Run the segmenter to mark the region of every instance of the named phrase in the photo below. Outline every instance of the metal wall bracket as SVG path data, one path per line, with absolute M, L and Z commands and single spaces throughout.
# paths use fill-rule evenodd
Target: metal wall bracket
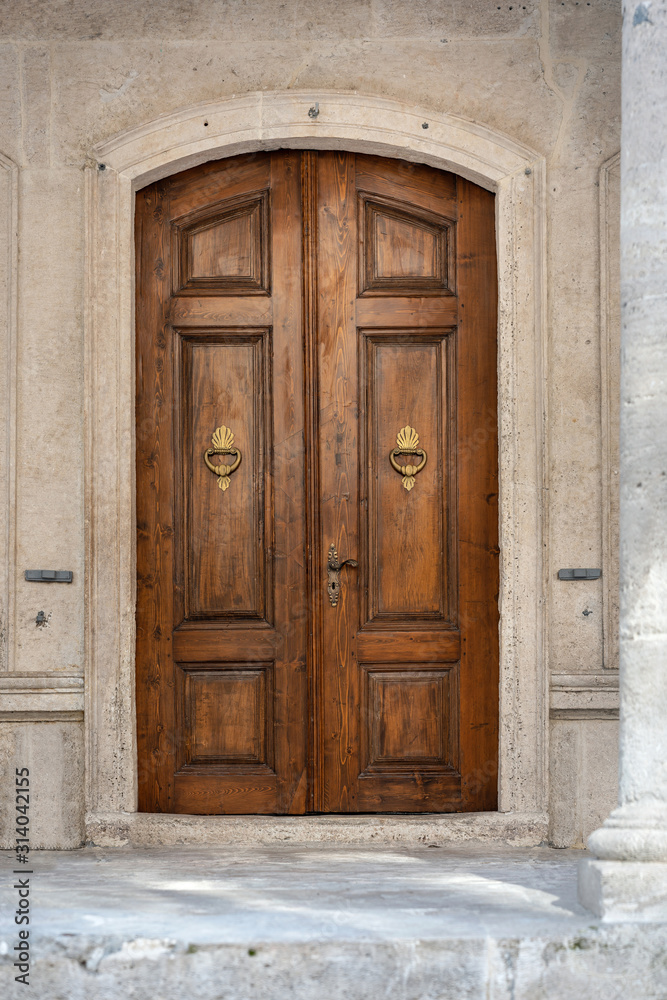
M 558 578 L 562 580 L 594 580 L 601 578 L 601 569 L 597 568 L 565 568 L 558 570 Z
M 32 582 L 40 582 L 51 583 L 55 582 L 64 583 L 72 583 L 73 579 L 73 572 L 62 570 L 25 570 L 25 580 Z

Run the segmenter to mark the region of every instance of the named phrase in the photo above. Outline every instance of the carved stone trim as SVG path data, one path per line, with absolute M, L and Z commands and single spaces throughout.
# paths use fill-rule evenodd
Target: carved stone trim
M 601 380 L 601 444 L 603 603 L 603 664 L 605 668 L 619 669 L 619 477 L 620 357 L 620 151 L 601 166 L 600 173 L 600 210 L 599 214 L 600 264 L 600 358 Z
M 619 708 L 587 707 L 574 707 L 572 708 L 550 708 L 550 720 L 557 720 L 580 721 L 593 720 L 619 720 Z
M 84 690 L 84 679 L 81 673 L 56 674 L 22 673 L 0 675 L 0 711 L 5 715 L 11 715 L 14 719 L 36 712 L 41 714 L 69 712 L 83 712 Z
M 84 715 L 83 710 L 57 710 L 22 710 L 10 711 L 0 710 L 0 722 L 24 723 L 45 722 L 49 723 L 62 722 L 83 721 Z
M 74 672 L 42 673 L 15 673 L 0 675 L 0 691 L 20 691 L 28 693 L 57 690 L 76 691 L 83 691 L 84 683 L 83 674 L 79 671 Z
M 550 696 L 550 718 L 575 720 L 580 719 L 619 719 L 619 693 L 618 672 L 610 672 L 604 674 L 600 673 L 565 675 L 552 675 Z
M 315 96 L 311 93 L 255 93 L 236 99 L 193 107 L 157 119 L 98 145 L 92 152 L 96 166 L 87 169 L 88 267 L 86 290 L 86 557 L 86 678 L 87 810 L 108 813 L 136 811 L 134 668 L 135 543 L 134 496 L 133 203 L 137 188 L 210 159 L 277 147 L 343 149 L 422 162 L 458 174 L 496 193 L 499 290 L 499 393 L 501 578 L 500 811 L 543 816 L 546 806 L 548 695 L 544 647 L 547 573 L 543 543 L 546 511 L 545 358 L 545 158 L 508 137 L 477 124 L 391 100 L 354 94 L 318 92 L 319 114 L 315 120 L 307 115 Z
M 210 816 L 114 812 L 87 814 L 86 839 L 95 846 L 110 847 L 156 845 L 253 845 L 314 843 L 363 844 L 376 848 L 380 845 L 451 844 L 473 840 L 502 841 L 517 846 L 531 846 L 545 841 L 548 835 L 546 814 L 469 813 L 437 815 L 359 815 L 255 816 Z
M 0 263 L 0 371 L 2 375 L 0 422 L 0 671 L 11 670 L 14 662 L 14 575 L 16 571 L 15 560 L 15 460 L 17 361 L 17 292 L 18 270 L 18 166 L 0 153 L 0 225 L 2 229 Z

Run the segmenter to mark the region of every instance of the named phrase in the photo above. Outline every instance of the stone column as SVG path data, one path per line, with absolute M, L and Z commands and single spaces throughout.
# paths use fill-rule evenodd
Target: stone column
M 667 0 L 624 0 L 623 9 L 621 188 L 621 295 L 622 311 L 620 509 L 620 695 L 621 699 L 619 805 L 587 843 L 596 860 L 585 859 L 579 867 L 580 902 L 606 919 L 667 920 Z

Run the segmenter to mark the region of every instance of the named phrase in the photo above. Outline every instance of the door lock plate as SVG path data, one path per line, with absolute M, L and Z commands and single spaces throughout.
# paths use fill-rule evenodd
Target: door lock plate
M 339 563 L 337 551 L 333 542 L 328 552 L 327 573 L 328 578 L 327 589 L 330 603 L 333 608 L 337 606 L 340 593 L 340 571 L 343 566 L 348 565 L 354 568 L 358 566 L 357 560 L 347 559 Z

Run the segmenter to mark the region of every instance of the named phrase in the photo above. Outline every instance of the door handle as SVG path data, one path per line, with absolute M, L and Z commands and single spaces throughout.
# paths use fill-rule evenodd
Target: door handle
M 337 607 L 340 591 L 340 580 L 339 573 L 343 566 L 348 565 L 355 569 L 358 565 L 357 560 L 346 559 L 341 562 L 338 561 L 338 553 L 333 542 L 329 548 L 327 567 L 328 577 L 327 590 L 331 606 Z

